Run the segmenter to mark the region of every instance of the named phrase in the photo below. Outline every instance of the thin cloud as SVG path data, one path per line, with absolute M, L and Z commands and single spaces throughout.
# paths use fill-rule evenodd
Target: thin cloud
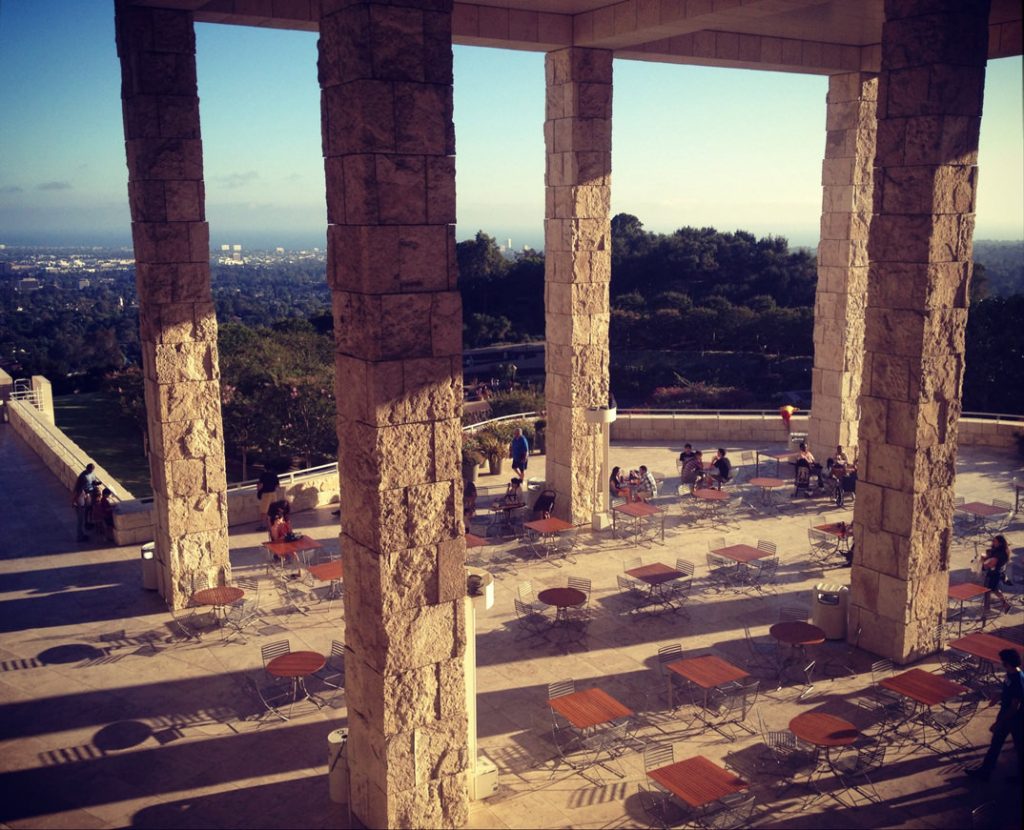
M 14 194 L 23 192 L 23 189 L 19 186 L 11 185 L 9 186 L 0 186 L 0 194 Z
M 237 189 L 255 180 L 259 177 L 257 171 L 253 170 L 242 172 L 232 173 L 214 178 L 224 189 Z
M 71 183 L 66 181 L 51 181 L 42 183 L 37 186 L 37 190 L 50 191 L 59 191 L 72 189 Z

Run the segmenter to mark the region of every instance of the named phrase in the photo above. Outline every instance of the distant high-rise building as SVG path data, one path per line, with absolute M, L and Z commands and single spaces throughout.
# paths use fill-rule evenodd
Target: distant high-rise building
M 230 250 L 230 245 L 226 244 L 222 244 L 221 246 L 221 250 L 222 252 L 226 252 Z
M 233 246 L 232 244 L 232 251 L 237 252 L 241 252 L 242 250 L 242 245 L 238 244 L 234 244 Z
M 278 254 L 283 254 L 286 250 L 282 247 L 276 247 L 274 251 Z

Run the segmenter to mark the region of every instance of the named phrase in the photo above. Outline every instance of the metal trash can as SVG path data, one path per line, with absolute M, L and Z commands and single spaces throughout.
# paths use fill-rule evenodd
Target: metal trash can
M 327 734 L 328 751 L 328 762 L 329 796 L 332 802 L 340 804 L 347 804 L 349 800 L 349 770 L 346 750 L 348 735 L 348 729 L 342 727 Z
M 832 640 L 845 639 L 847 631 L 847 614 L 849 591 L 849 587 L 845 585 L 826 583 L 817 583 L 814 589 L 814 600 L 812 604 L 812 623 L 823 630 L 827 639 Z
M 155 558 L 155 542 L 149 542 L 142 546 L 140 553 L 142 562 L 142 582 L 144 590 L 150 590 L 154 591 L 158 589 L 158 564 Z

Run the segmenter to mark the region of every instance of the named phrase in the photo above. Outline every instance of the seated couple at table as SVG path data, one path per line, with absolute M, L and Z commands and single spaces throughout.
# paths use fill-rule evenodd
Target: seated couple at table
M 657 483 L 653 475 L 644 464 L 638 470 L 631 470 L 628 477 L 624 477 L 619 466 L 613 467 L 610 478 L 609 485 L 612 497 L 624 497 L 627 502 L 646 502 L 658 496 Z
M 710 469 L 705 469 L 702 451 L 696 451 L 684 464 L 681 471 L 681 483 L 690 485 L 691 493 L 698 489 L 720 489 L 723 483 L 732 479 L 732 465 L 724 448 L 718 448 Z

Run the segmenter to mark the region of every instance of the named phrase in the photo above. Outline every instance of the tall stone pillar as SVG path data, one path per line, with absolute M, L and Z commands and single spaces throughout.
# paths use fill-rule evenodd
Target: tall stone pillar
M 852 573 L 852 625 L 862 627 L 861 646 L 904 663 L 936 649 L 935 629 L 945 614 L 956 454 L 977 177 L 976 163 L 987 47 L 988 1 L 887 0 L 878 101 L 878 128 L 865 337 L 865 360 L 860 429 L 860 476 L 855 513 L 856 560 Z
M 546 143 L 545 295 L 546 329 L 547 484 L 558 492 L 555 513 L 575 523 L 590 521 L 594 512 L 602 508 L 598 495 L 607 483 L 597 481 L 601 450 L 600 427 L 586 422 L 587 408 L 607 406 L 609 395 L 609 287 L 611 270 L 610 223 L 612 52 L 602 49 L 568 48 L 546 54 Z
M 852 461 L 858 438 L 858 405 L 863 363 L 864 312 L 867 296 L 868 261 L 867 247 L 872 208 L 872 177 L 875 152 L 877 75 L 865 73 L 851 73 L 830 76 L 827 103 L 827 140 L 822 172 L 823 199 L 814 321 L 814 364 L 812 372 L 812 405 L 808 430 L 812 451 L 823 459 L 834 453 L 837 444 L 843 445 Z
M 226 485 L 217 346 L 217 327 L 210 285 L 208 227 L 206 223 L 193 21 L 189 12 L 138 7 L 118 0 L 116 8 L 117 46 L 121 64 L 123 112 L 136 269 L 155 520 L 156 559 L 161 563 L 160 592 L 172 607 L 183 607 L 199 581 L 223 582 L 229 575 Z
M 463 825 L 468 817 L 466 700 L 463 656 L 466 645 L 464 544 L 461 519 L 461 311 L 454 240 L 455 201 L 452 90 L 451 3 L 437 0 L 341 1 L 325 4 L 320 23 L 319 66 L 328 214 L 328 275 L 334 307 L 340 481 L 346 587 L 347 693 L 352 809 L 368 827 L 438 827 Z

